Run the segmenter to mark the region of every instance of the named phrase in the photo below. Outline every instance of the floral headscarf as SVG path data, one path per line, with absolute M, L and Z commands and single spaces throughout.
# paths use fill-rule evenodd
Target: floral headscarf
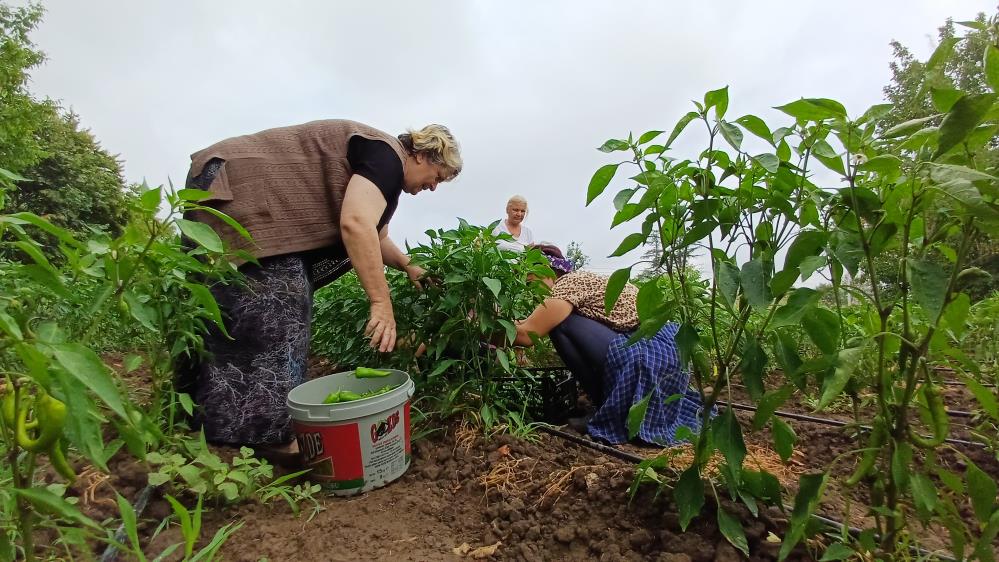
M 572 261 L 565 258 L 563 254 L 559 248 L 553 244 L 542 242 L 533 246 L 540 250 L 548 260 L 552 269 L 560 276 L 571 272 L 575 269 Z
M 552 269 L 559 275 L 563 275 L 572 272 L 574 268 L 573 262 L 565 258 L 561 258 L 551 255 L 545 254 L 548 260 Z

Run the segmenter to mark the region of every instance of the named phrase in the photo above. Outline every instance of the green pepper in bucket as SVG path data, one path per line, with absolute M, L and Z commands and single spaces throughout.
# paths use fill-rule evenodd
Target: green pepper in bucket
M 380 395 L 388 392 L 392 390 L 398 386 L 396 385 L 386 385 L 381 388 L 369 391 L 362 394 L 362 397 L 370 397 Z
M 386 385 L 383 387 L 360 394 L 347 390 L 342 389 L 329 393 L 323 401 L 324 404 L 331 404 L 348 402 L 376 396 L 389 392 L 399 385 Z
M 362 367 L 357 367 L 354 373 L 356 378 L 375 378 L 386 377 L 392 372 L 387 370 Z
M 345 402 L 359 400 L 367 396 L 364 396 L 356 393 L 349 390 L 341 390 L 339 393 L 340 402 Z

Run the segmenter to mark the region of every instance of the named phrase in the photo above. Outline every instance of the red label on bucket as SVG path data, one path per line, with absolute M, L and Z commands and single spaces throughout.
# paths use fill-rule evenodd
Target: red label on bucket
M 363 462 L 357 423 L 338 425 L 312 426 L 295 421 L 293 425 L 306 468 L 312 468 L 311 478 L 345 484 L 349 487 L 351 483 L 357 482 L 358 487 L 363 480 Z
M 408 401 L 395 408 L 347 422 L 316 424 L 293 420 L 293 429 L 296 434 L 305 467 L 311 470 L 308 477 L 335 492 L 363 491 L 383 485 L 402 475 L 409 466 L 411 450 L 410 435 L 410 406 Z

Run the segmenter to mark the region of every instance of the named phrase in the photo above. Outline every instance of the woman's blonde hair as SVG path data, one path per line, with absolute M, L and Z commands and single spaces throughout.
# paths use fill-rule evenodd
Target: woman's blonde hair
M 436 164 L 444 166 L 449 173 L 448 180 L 452 179 L 459 174 L 462 168 L 462 162 L 459 145 L 450 131 L 446 126 L 435 124 L 430 124 L 418 130 L 410 130 L 398 136 L 399 140 L 410 154 L 421 154 L 427 157 Z
M 520 203 L 524 205 L 525 209 L 529 206 L 526 198 L 518 194 L 519 195 L 514 195 L 509 199 L 505 208 L 509 209 L 512 204 L 516 203 Z

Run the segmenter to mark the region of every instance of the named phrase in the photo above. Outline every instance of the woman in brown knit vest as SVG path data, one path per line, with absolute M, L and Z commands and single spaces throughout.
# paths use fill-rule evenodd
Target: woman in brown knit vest
M 285 403 L 288 392 L 303 381 L 307 360 L 313 292 L 353 267 L 370 301 L 370 317 L 364 332 L 380 352 L 392 352 L 396 339 L 395 321 L 383 265 L 402 270 L 417 284 L 423 274 L 388 236 L 387 227 L 403 191 L 415 195 L 454 178 L 463 167 L 457 142 L 446 127 L 434 124 L 395 137 L 355 121 L 324 120 L 227 139 L 194 154 L 187 185 L 212 192 L 206 204 L 236 219 L 252 236 L 248 239 L 206 211 L 191 212 L 187 218 L 211 225 L 231 248 L 245 251 L 259 262 L 240 266 L 246 282 L 211 287 L 223 311 L 230 340 L 215 329 L 205 336 L 206 356 L 194 367 L 181 371 L 179 385 L 193 395 L 199 407 L 196 417 L 209 441 L 222 444 L 282 447 L 291 441 L 290 420 Z

